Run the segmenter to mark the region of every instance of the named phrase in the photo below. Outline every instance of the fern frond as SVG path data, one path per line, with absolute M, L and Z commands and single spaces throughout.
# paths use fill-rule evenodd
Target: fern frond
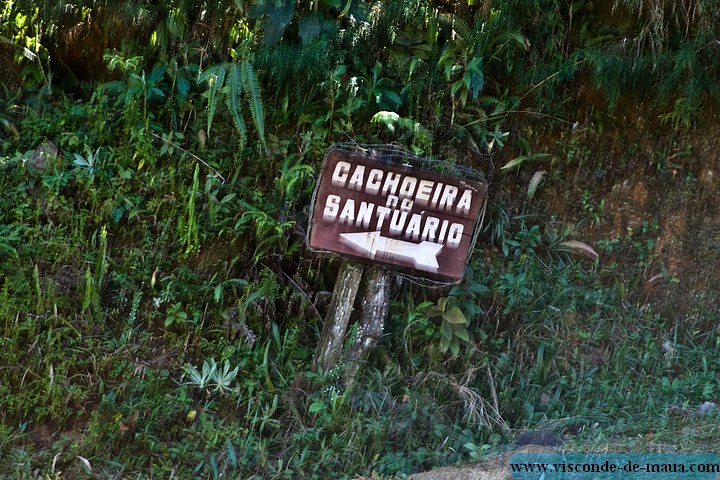
M 437 18 L 434 16 L 430 16 L 428 20 L 427 35 L 427 42 L 431 47 L 430 55 L 430 59 L 436 61 L 439 57 L 438 37 L 439 29 L 439 24 Z
M 226 104 L 235 125 L 241 137 L 241 144 L 244 148 L 247 142 L 247 129 L 242 114 L 242 92 L 243 88 L 242 73 L 240 65 L 236 63 L 232 63 L 229 67 L 227 83 Z
M 217 108 L 219 92 L 223 85 L 225 78 L 227 68 L 226 64 L 220 64 L 211 67 L 203 71 L 198 74 L 198 84 L 207 81 L 209 88 L 208 95 L 207 128 L 207 135 L 210 136 L 212 122 Z
M 474 36 L 474 32 L 467 23 L 461 18 L 457 16 L 452 16 L 452 22 L 453 30 L 465 41 L 468 46 L 473 44 Z
M 530 201 L 534 196 L 544 176 L 547 172 L 544 170 L 540 170 L 542 171 L 535 172 L 530 180 L 527 192 L 527 197 Z
M 242 62 L 241 66 L 242 78 L 245 89 L 249 102 L 250 111 L 262 145 L 266 146 L 264 123 L 264 117 L 263 106 L 259 84 L 255 71 L 251 63 L 246 60 Z

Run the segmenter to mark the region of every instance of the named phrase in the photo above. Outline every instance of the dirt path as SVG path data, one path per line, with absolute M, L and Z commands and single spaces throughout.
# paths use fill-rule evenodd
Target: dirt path
M 554 452 L 555 448 L 551 447 L 534 445 L 527 445 L 506 453 L 496 455 L 479 462 L 456 467 L 444 467 L 421 473 L 410 476 L 410 480 L 502 480 L 511 479 L 509 472 L 509 464 L 511 456 L 517 453 L 545 453 Z

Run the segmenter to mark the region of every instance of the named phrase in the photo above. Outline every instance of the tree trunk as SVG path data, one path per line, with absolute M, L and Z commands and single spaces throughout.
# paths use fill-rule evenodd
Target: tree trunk
M 363 357 L 370 348 L 374 346 L 382 335 L 385 321 L 389 311 L 390 291 L 392 276 L 388 271 L 378 268 L 371 268 L 365 280 L 365 294 L 363 299 L 360 326 L 353 343 L 350 351 L 347 355 L 347 368 L 344 379 L 346 385 L 352 384 L 361 364 Z
M 327 372 L 336 367 L 341 354 L 344 338 L 362 274 L 363 269 L 361 265 L 347 261 L 343 261 L 336 282 L 329 307 L 324 322 L 321 337 L 313 359 L 313 371 L 320 371 Z

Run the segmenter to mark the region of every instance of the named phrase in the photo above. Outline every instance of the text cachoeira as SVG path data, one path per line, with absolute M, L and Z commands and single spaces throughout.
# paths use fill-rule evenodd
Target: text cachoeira
M 395 237 L 417 242 L 428 241 L 442 244 L 452 248 L 459 248 L 464 231 L 464 224 L 437 217 L 437 213 L 445 212 L 454 216 L 468 217 L 475 192 L 471 189 L 462 189 L 457 186 L 401 173 L 388 172 L 378 168 L 368 168 L 364 165 L 353 165 L 349 162 L 339 161 L 332 172 L 331 183 L 334 187 L 355 191 L 378 197 L 379 202 L 359 201 L 336 194 L 326 196 L 322 219 L 327 222 L 335 222 L 378 231 L 385 228 Z M 416 212 L 421 208 L 428 209 Z

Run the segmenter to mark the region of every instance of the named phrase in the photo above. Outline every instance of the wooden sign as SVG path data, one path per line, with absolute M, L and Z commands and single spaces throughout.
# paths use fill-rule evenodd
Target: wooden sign
M 314 207 L 311 213 L 309 243 L 312 249 L 334 252 L 353 258 L 379 263 L 422 276 L 439 280 L 458 281 L 462 279 L 470 248 L 487 189 L 485 183 L 445 175 L 419 168 L 387 162 L 357 153 L 341 150 L 334 150 L 328 153 L 316 190 Z

